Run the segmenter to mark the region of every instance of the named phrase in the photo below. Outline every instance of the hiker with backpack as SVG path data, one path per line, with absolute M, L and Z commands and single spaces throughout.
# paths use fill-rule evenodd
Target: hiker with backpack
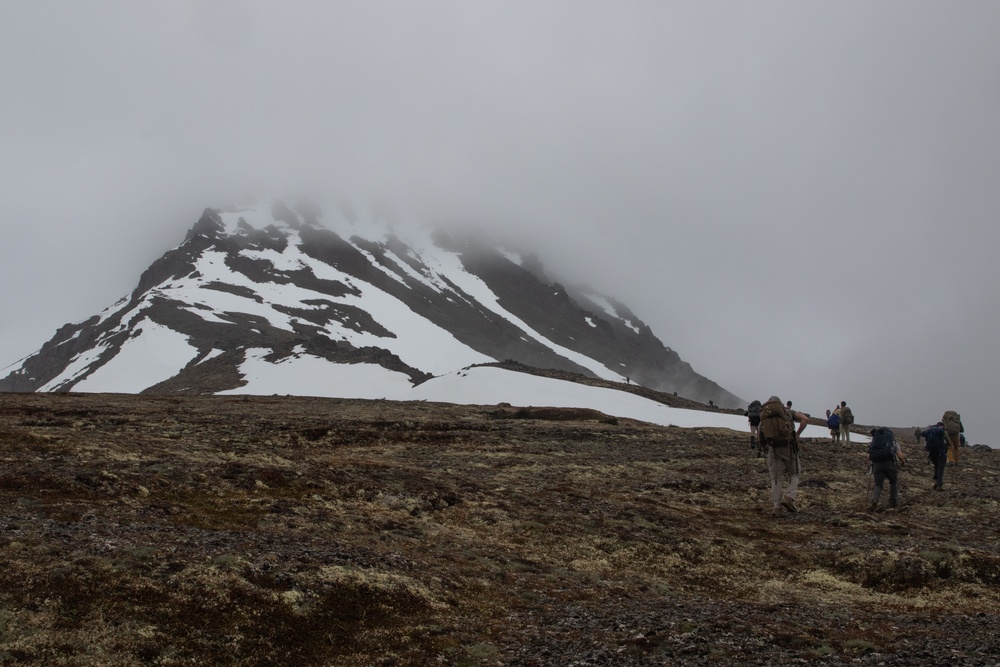
M 943 477 L 947 460 L 948 441 L 943 422 L 938 422 L 935 426 L 930 426 L 919 434 L 925 441 L 925 449 L 928 454 L 929 461 L 934 465 L 934 484 L 933 489 L 939 491 L 943 489 Z
M 761 446 L 766 447 L 769 473 L 771 484 L 772 514 L 780 517 L 783 513 L 783 508 L 795 513 L 798 509 L 795 501 L 801 470 L 799 455 L 799 436 L 808 423 L 808 414 L 787 410 L 777 396 L 772 396 L 762 405 L 760 413 L 759 438 Z M 783 490 L 783 483 L 787 475 L 788 485 Z M 799 424 L 798 430 L 794 427 L 797 420 Z
M 839 412 L 836 410 L 832 412 L 827 409 L 827 425 L 830 430 L 832 440 L 834 444 L 839 444 L 840 440 L 840 419 Z
M 851 408 L 847 406 L 846 401 L 841 401 L 839 412 L 840 432 L 841 438 L 846 445 L 850 445 L 850 431 L 849 427 L 855 422 Z
M 748 419 L 750 431 L 750 447 L 756 451 L 757 459 L 761 456 L 761 448 L 758 447 L 758 432 L 760 421 L 760 415 L 761 405 L 760 401 L 755 399 L 749 405 L 746 412 Z
M 947 462 L 951 465 L 957 465 L 959 458 L 959 449 L 964 428 L 960 416 L 956 411 L 949 410 L 944 413 L 941 422 L 948 439 Z
M 878 506 L 885 480 L 889 479 L 890 489 L 889 507 L 894 508 L 898 506 L 898 465 L 905 465 L 906 459 L 898 443 L 895 439 L 893 431 L 886 427 L 878 427 L 871 430 L 871 439 L 868 449 L 868 458 L 871 463 L 871 469 L 874 479 L 874 488 L 869 507 L 869 512 L 875 512 Z

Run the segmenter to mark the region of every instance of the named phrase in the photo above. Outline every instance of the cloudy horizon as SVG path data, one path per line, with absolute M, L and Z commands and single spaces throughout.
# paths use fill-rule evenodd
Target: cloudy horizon
M 225 207 L 254 186 L 366 198 L 383 195 L 455 217 L 498 226 L 529 239 L 554 277 L 590 284 L 624 303 L 699 372 L 746 399 L 777 394 L 816 415 L 846 399 L 861 422 L 913 425 L 935 422 L 946 408 L 962 412 L 971 441 L 999 445 L 993 398 L 1000 394 L 994 333 L 1000 323 L 996 262 L 1000 128 L 995 120 L 1000 103 L 1000 5 L 988 2 L 672 2 L 337 3 L 191 2 L 7 3 L 0 31 L 3 135 L 4 302 L 0 306 L 0 366 L 38 350 L 62 324 L 86 319 L 130 292 L 149 263 L 177 244 L 205 207 Z

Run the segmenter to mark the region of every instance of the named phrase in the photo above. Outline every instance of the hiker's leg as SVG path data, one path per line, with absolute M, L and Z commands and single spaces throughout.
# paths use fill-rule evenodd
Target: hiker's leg
M 789 482 L 785 492 L 785 496 L 794 501 L 795 500 L 800 479 L 801 468 L 798 456 L 794 453 L 789 452 L 789 459 L 786 464 L 789 478 Z
M 842 424 L 840 428 L 841 438 L 845 444 L 850 444 L 849 429 L 847 425 Z
M 883 490 L 884 481 L 886 477 L 886 472 L 882 465 L 877 463 L 873 467 L 874 485 L 872 499 L 872 505 L 877 505 Z
M 935 486 L 939 488 L 943 487 L 943 479 L 947 458 L 944 452 L 939 454 L 935 460 Z
M 771 481 L 771 487 L 772 507 L 776 509 L 780 508 L 780 502 L 782 494 L 782 484 L 784 471 L 784 467 L 779 456 L 777 456 L 774 447 L 769 447 L 767 451 L 768 468 Z
M 887 466 L 886 475 L 890 483 L 890 498 L 889 503 L 890 507 L 896 507 L 898 503 L 898 470 L 894 463 L 893 465 Z
M 948 462 L 954 464 L 958 463 L 960 436 L 958 435 L 953 435 L 949 433 L 947 436 L 949 441 L 948 452 Z

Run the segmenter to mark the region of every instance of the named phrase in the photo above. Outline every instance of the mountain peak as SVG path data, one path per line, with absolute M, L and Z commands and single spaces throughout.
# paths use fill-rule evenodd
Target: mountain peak
M 225 226 L 217 210 L 209 208 L 206 208 L 199 219 L 189 230 L 185 239 L 185 243 L 195 236 L 204 236 L 210 238 L 216 238 L 220 235 L 225 233 Z
M 618 382 L 633 382 L 717 405 L 734 406 L 742 401 L 687 366 L 623 305 L 590 289 L 568 288 L 547 280 L 538 255 L 513 253 L 464 228 L 422 227 L 383 202 L 361 215 L 347 205 L 335 206 L 329 216 L 310 200 L 261 199 L 236 209 L 206 209 L 179 246 L 167 252 L 144 272 L 131 295 L 90 320 L 64 329 L 0 383 L 7 390 L 217 393 L 267 387 L 266 378 L 298 373 L 300 393 L 383 397 L 402 396 L 416 383 L 474 364 L 511 360 L 530 366 Z

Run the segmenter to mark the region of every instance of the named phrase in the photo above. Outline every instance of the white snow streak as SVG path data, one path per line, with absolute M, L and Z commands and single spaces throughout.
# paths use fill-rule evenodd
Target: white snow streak
M 99 369 L 76 385 L 74 391 L 102 393 L 106 392 L 137 393 L 153 385 L 170 378 L 197 356 L 198 350 L 189 344 L 186 336 L 152 322 L 146 320 L 137 329 L 139 335 L 132 337 L 123 345 L 118 354 Z
M 373 364 L 336 364 L 312 355 L 304 354 L 290 357 L 273 364 L 263 360 L 269 350 L 255 349 L 248 351 L 246 359 L 239 369 L 247 383 L 244 387 L 217 393 L 224 395 L 251 394 L 262 395 L 281 394 L 345 398 L 383 398 L 389 395 L 403 393 L 410 388 L 409 377 Z

